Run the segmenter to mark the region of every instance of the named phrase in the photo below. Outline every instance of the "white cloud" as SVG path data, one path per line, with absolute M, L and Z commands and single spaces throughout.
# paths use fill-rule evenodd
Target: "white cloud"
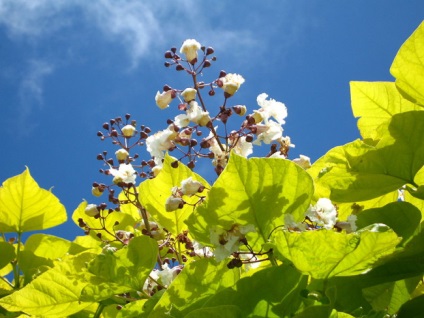
M 18 124 L 22 127 L 26 127 L 25 131 L 29 133 L 36 125 L 29 119 L 36 111 L 35 107 L 42 107 L 43 103 L 43 82 L 46 76 L 52 73 L 54 68 L 50 63 L 40 60 L 31 60 L 28 64 L 28 68 L 20 84 L 19 94 L 20 102 L 18 110 L 19 110 Z
M 36 41 L 48 40 L 50 35 L 64 28 L 77 27 L 79 23 L 90 27 L 94 25 L 107 40 L 116 42 L 121 44 L 127 52 L 132 66 L 137 66 L 140 60 L 159 50 L 163 50 L 164 45 L 179 45 L 184 39 L 195 36 L 220 49 L 229 49 L 238 45 L 252 47 L 258 41 L 250 31 L 233 28 L 225 28 L 216 23 L 223 8 L 219 5 L 211 6 L 205 15 L 205 5 L 200 5 L 194 0 L 173 1 L 163 0 L 148 1 L 130 0 L 100 0 L 96 1 L 74 0 L 2 0 L 0 4 L 0 24 L 5 26 L 10 37 Z

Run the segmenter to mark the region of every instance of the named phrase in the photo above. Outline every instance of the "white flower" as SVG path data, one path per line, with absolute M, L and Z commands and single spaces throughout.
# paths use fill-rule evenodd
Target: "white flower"
M 181 191 L 183 195 L 186 195 L 191 196 L 199 192 L 203 191 L 204 187 L 202 183 L 198 181 L 194 180 L 192 180 L 192 177 L 190 177 L 182 181 L 181 182 Z
M 272 117 L 281 125 L 285 123 L 284 118 L 288 117 L 287 116 L 287 109 L 285 105 L 284 104 L 273 99 L 265 100 L 269 96 L 265 93 L 261 93 L 263 94 L 258 95 L 257 100 L 258 105 L 262 107 L 257 111 L 261 114 L 264 120 L 268 120 L 271 116 Z
M 160 282 L 164 287 L 168 287 L 182 269 L 182 266 L 176 266 L 172 268 L 169 268 L 169 265 L 166 263 L 161 266 L 162 270 L 157 272 L 158 278 Z
M 132 165 L 130 164 L 120 164 L 119 168 L 118 170 L 113 168 L 109 169 L 109 173 L 113 176 L 114 176 L 113 183 L 118 184 L 122 182 L 127 183 L 135 184 L 135 182 L 137 174 Z
M 184 98 L 185 102 L 189 102 L 195 99 L 196 97 L 196 93 L 197 93 L 196 89 L 192 88 L 186 88 L 181 94 L 182 97 Z
M 90 217 L 94 217 L 98 215 L 100 213 L 97 207 L 97 205 L 93 204 L 88 204 L 85 209 L 85 214 Z
M 168 91 L 161 93 L 159 91 L 156 93 L 155 100 L 157 105 L 160 109 L 164 109 L 168 107 L 171 102 L 173 98 L 173 95 L 172 90 L 168 90 Z
M 237 74 L 230 73 L 223 77 L 219 79 L 222 83 L 222 88 L 224 92 L 231 96 L 235 94 L 240 87 L 245 81 L 243 77 L 241 75 Z
M 228 232 L 224 229 L 216 226 L 210 227 L 210 238 L 211 242 L 215 247 L 214 254 L 217 261 L 221 261 L 233 253 L 237 251 L 240 244 L 245 238 L 245 234 L 256 231 L 254 225 L 250 224 L 242 226 L 235 224 Z
M 201 48 L 201 44 L 195 40 L 193 39 L 188 39 L 184 41 L 181 48 L 180 49 L 180 53 L 185 54 L 187 62 L 191 62 L 198 57 L 197 51 Z
M 203 111 L 196 101 L 192 101 L 189 103 L 189 107 L 187 110 L 187 115 L 191 122 L 192 122 L 201 126 L 205 126 L 210 120 L 209 112 L 205 111 Z
M 257 130 L 256 135 L 257 133 L 257 138 L 253 143 L 256 145 L 261 145 L 261 141 L 265 143 L 265 144 L 269 144 L 274 141 L 278 140 L 282 138 L 283 130 L 282 126 L 276 122 L 272 120 L 268 120 L 264 125 L 256 125 Z
M 247 142 L 245 136 L 241 137 L 237 140 L 237 143 L 233 149 L 235 153 L 241 156 L 246 157 L 253 153 L 253 145 L 251 142 Z
M 180 128 L 183 128 L 188 126 L 190 122 L 190 119 L 188 115 L 186 114 L 179 114 L 181 115 L 177 115 L 174 119 L 174 124 Z
M 203 245 L 195 241 L 192 241 L 194 251 L 196 255 L 204 257 L 210 257 L 214 256 L 214 255 L 210 248 Z
M 306 156 L 302 155 L 300 155 L 299 158 L 296 158 L 292 160 L 294 162 L 304 169 L 307 169 L 311 167 L 311 165 L 310 158 Z
M 337 221 L 337 211 L 336 209 L 329 199 L 325 198 L 320 198 L 317 202 L 315 206 L 312 206 L 307 210 L 306 215 L 310 220 L 327 229 L 332 229 Z
M 147 150 L 155 160 L 155 163 L 160 166 L 162 165 L 162 160 L 164 157 L 164 152 L 174 147 L 173 141 L 178 134 L 171 126 L 164 130 L 158 132 L 153 135 L 149 136 L 146 140 L 146 146 Z
M 126 150 L 122 148 L 120 149 L 115 152 L 116 158 L 120 161 L 124 161 L 129 155 L 128 151 L 126 151 Z
M 183 207 L 184 203 L 184 201 L 182 198 L 178 197 L 170 196 L 167 200 L 165 204 L 165 210 L 168 212 L 172 212 Z
M 136 131 L 135 127 L 132 125 L 127 125 L 123 127 L 122 126 L 121 132 L 122 130 L 123 135 L 128 138 L 132 137 L 132 135 L 133 137 Z

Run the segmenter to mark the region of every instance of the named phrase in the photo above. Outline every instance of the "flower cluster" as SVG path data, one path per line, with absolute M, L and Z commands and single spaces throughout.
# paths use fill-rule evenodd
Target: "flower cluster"
M 242 226 L 240 225 L 234 224 L 228 231 L 220 227 L 215 226 L 210 228 L 210 241 L 215 247 L 214 251 L 215 259 L 219 262 L 226 258 L 232 254 L 238 251 L 240 244 L 247 245 L 247 240 L 245 235 L 250 232 L 256 232 L 254 225 L 250 224 Z
M 192 176 L 180 182 L 181 183 L 180 187 L 173 187 L 171 190 L 172 194 L 167 200 L 165 204 L 165 209 L 168 213 L 182 208 L 186 203 L 183 198 L 183 196 L 188 196 L 190 197 L 204 191 L 205 187 L 201 182 L 192 179 Z M 204 198 L 200 197 L 200 201 Z
M 337 209 L 328 198 L 320 198 L 314 206 L 310 206 L 305 213 L 305 220 L 301 222 L 296 222 L 291 214 L 286 214 L 284 219 L 285 223 L 285 228 L 294 231 L 303 231 L 319 229 L 323 228 L 329 230 L 335 229 L 340 230 L 344 230 L 349 233 L 357 231 L 356 221 L 357 217 L 353 214 L 349 216 L 345 222 L 338 221 L 338 214 Z

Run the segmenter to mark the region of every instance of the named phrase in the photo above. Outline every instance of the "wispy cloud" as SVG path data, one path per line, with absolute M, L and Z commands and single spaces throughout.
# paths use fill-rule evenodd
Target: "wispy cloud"
M 41 41 L 61 29 L 81 24 L 93 26 L 106 38 L 122 45 L 127 52 L 132 66 L 136 67 L 141 59 L 147 57 L 172 39 L 174 45 L 188 37 L 199 36 L 218 47 L 222 49 L 233 47 L 238 44 L 253 46 L 257 41 L 252 33 L 246 30 L 221 26 L 216 24 L 219 14 L 220 4 L 210 8 L 206 16 L 203 11 L 204 7 L 193 0 L 172 1 L 164 0 L 147 1 L 131 0 L 100 0 L 96 1 L 74 0 L 5 0 L 0 2 L 0 25 L 5 26 L 10 37 L 24 39 L 31 41 Z
M 25 132 L 30 133 L 35 128 L 36 124 L 35 122 L 30 120 L 31 118 L 38 109 L 42 108 L 43 102 L 43 82 L 46 76 L 52 73 L 54 69 L 53 65 L 45 61 L 39 60 L 32 60 L 28 63 L 28 67 L 20 83 L 19 94 L 20 103 L 18 108 L 19 112 L 18 123 L 21 127 L 26 127 Z

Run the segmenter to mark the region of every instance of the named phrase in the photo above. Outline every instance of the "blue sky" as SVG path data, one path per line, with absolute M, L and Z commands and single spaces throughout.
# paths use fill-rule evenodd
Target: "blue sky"
M 106 142 L 101 142 L 96 135 L 103 122 L 129 112 L 140 124 L 147 124 L 153 131 L 166 128 L 166 120 L 178 114 L 175 106 L 162 111 L 155 106 L 154 95 L 166 83 L 182 89 L 188 86 L 188 79 L 181 74 L 163 67 L 163 53 L 174 45 L 179 48 L 184 39 L 194 38 L 204 45 L 214 47 L 218 60 L 205 74 L 206 81 L 215 79 L 221 70 L 242 74 L 246 81 L 231 102 L 235 104 L 245 104 L 250 110 L 257 109 L 256 96 L 264 92 L 272 98 L 285 103 L 288 109 L 285 132 L 297 146 L 290 153 L 292 159 L 303 153 L 314 161 L 331 148 L 351 141 L 359 137 L 350 107 L 349 81 L 392 81 L 389 69 L 397 50 L 424 18 L 424 2 L 420 0 L 410 1 L 251 1 L 174 1 L 100 0 L 96 1 L 70 0 L 2 0 L 0 4 L 0 139 L 4 153 L 1 157 L 0 180 L 19 174 L 28 166 L 34 178 L 44 188 L 51 188 L 65 206 L 69 216 L 82 200 L 95 201 L 91 194 L 91 182 L 103 180 L 97 170 L 103 166 L 95 159 L 98 152 L 114 149 Z M 48 232 L 71 239 L 82 232 L 70 221 Z M 218 107 L 222 99 L 211 99 L 211 107 Z M 207 178 L 212 182 L 214 174 L 207 174 Z

